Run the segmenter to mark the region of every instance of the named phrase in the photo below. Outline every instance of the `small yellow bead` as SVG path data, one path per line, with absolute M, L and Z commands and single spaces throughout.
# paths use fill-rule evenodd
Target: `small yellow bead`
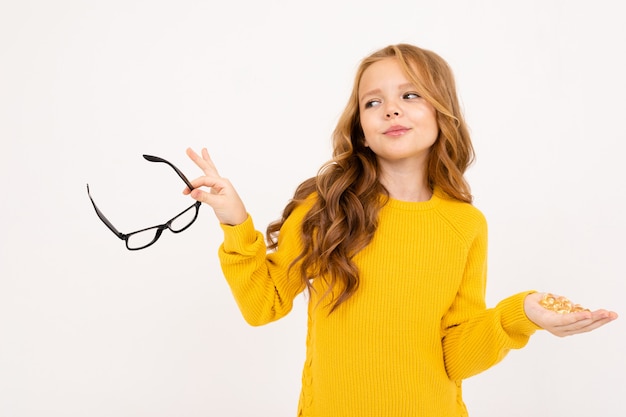
M 561 296 L 556 296 L 550 293 L 545 293 L 539 303 L 541 306 L 549 310 L 554 311 L 561 314 L 565 314 L 580 311 L 591 311 L 581 306 L 581 305 L 572 303 L 568 298 Z

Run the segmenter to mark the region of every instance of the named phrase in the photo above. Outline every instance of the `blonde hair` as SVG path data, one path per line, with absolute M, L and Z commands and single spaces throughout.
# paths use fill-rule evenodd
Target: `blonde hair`
M 301 183 L 292 199 L 285 208 L 281 218 L 268 226 L 266 234 L 270 249 L 277 248 L 277 237 L 283 223 L 293 210 L 312 194 L 316 192 L 316 200 L 304 218 L 301 231 L 304 249 L 291 266 L 301 261 L 299 271 L 303 283 L 311 290 L 311 280 L 321 278 L 326 282 L 326 291 L 321 298 L 333 293 L 331 312 L 355 293 L 359 285 L 359 272 L 352 258 L 369 244 L 377 228 L 378 213 L 389 195 L 379 180 L 380 172 L 376 156 L 364 143 L 364 135 L 361 127 L 358 91 L 363 72 L 374 63 L 387 58 L 396 58 L 422 97 L 435 108 L 439 134 L 430 151 L 427 169 L 427 180 L 431 188 L 438 187 L 450 197 L 469 203 L 473 202 L 470 188 L 464 177 L 467 167 L 473 162 L 474 154 L 469 133 L 459 105 L 453 73 L 445 60 L 433 52 L 408 44 L 396 44 L 380 49 L 362 60 L 357 70 L 351 95 L 333 133 L 333 158 L 323 165 L 316 176 Z

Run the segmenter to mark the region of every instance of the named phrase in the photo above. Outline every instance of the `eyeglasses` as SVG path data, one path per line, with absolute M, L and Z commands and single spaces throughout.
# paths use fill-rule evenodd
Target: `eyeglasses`
M 98 216 L 103 223 L 120 239 L 124 240 L 128 250 L 138 250 L 146 248 L 152 245 L 158 240 L 165 229 L 168 229 L 174 233 L 179 233 L 185 230 L 191 226 L 197 218 L 201 202 L 197 201 L 189 207 L 165 223 L 160 225 L 147 228 L 126 234 L 119 232 L 97 207 L 90 193 L 89 185 L 87 183 L 87 193 Z M 159 157 L 148 155 L 143 155 L 144 159 L 151 162 L 161 162 L 166 164 L 173 168 L 178 175 L 185 183 L 190 190 L 194 189 L 190 182 L 180 170 L 171 163 Z

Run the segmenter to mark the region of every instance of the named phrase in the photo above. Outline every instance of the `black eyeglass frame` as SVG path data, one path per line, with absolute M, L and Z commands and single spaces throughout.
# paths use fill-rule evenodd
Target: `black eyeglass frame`
M 118 238 L 125 241 L 126 248 L 131 251 L 144 249 L 154 244 L 160 237 L 163 231 L 167 229 L 174 233 L 179 233 L 190 227 L 197 219 L 201 202 L 197 201 L 186 209 L 163 224 L 142 229 L 126 234 L 119 231 L 115 227 L 100 210 L 95 203 L 90 193 L 89 184 L 87 184 L 87 192 L 93 206 L 99 218 Z M 139 247 L 129 247 L 129 237 L 152 229 L 156 229 L 155 235 L 151 242 Z M 184 182 L 190 190 L 194 189 L 190 182 L 182 172 L 178 168 L 168 161 L 160 157 L 143 154 L 144 159 L 151 162 L 161 162 L 170 166 Z M 171 224 L 178 218 L 190 210 L 195 207 L 195 214 L 192 220 L 184 228 L 176 230 L 171 228 Z

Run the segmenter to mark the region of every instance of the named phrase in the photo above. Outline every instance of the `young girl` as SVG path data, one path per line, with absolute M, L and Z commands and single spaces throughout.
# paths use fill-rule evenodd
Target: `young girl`
M 200 155 L 188 148 L 188 155 L 206 174 L 192 182 L 191 197 L 212 207 L 224 230 L 224 241 L 219 251 L 222 269 L 245 319 L 253 326 L 266 324 L 289 314 L 294 298 L 305 289 L 309 293 L 307 346 L 298 416 L 388 416 L 455 417 L 468 415 L 461 396 L 461 381 L 498 363 L 510 349 L 522 348 L 538 328 L 562 336 L 591 331 L 618 317 L 606 310 L 557 313 L 541 306 L 542 294 L 529 290 L 504 299 L 495 308 L 486 309 L 487 225 L 482 213 L 472 205 L 472 194 L 463 174 L 473 159 L 473 146 L 458 102 L 453 75 L 446 62 L 435 53 L 408 44 L 388 46 L 363 60 L 356 74 L 352 94 L 333 134 L 333 158 L 321 168 L 317 176 L 301 183 L 279 221 L 268 226 L 266 238 L 256 229 L 241 200 L 227 179 L 220 177 L 205 148 Z

